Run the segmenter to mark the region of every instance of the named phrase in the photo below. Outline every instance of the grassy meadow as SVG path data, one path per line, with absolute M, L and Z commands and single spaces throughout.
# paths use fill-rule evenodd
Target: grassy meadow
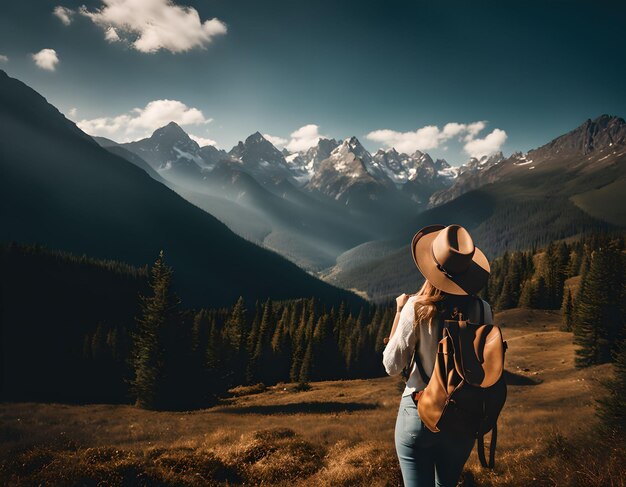
M 403 383 L 397 378 L 310 383 L 308 391 L 289 383 L 267 388 L 239 388 L 233 396 L 214 408 L 187 412 L 151 412 L 130 406 L 98 404 L 78 405 L 32 403 L 0 403 L 0 485 L 289 485 L 344 486 L 354 485 L 387 486 L 403 485 L 393 445 L 394 424 Z M 506 361 L 510 395 L 499 422 L 498 448 L 495 471 L 483 470 L 474 451 L 463 476 L 464 485 L 505 486 L 553 485 L 626 486 L 623 451 L 594 439 L 594 404 L 602 388 L 599 380 L 610 375 L 610 364 L 575 370 L 572 334 L 560 330 L 559 312 L 515 309 L 499 313 L 496 317 L 509 344 Z

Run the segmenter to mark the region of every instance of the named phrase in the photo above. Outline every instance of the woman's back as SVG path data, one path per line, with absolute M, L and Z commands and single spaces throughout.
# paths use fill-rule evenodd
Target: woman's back
M 419 364 L 429 378 L 434 367 L 437 345 L 442 336 L 445 320 L 458 318 L 459 313 L 465 318 L 475 322 L 480 321 L 480 308 L 478 299 L 470 296 L 458 296 L 443 293 L 443 298 L 436 303 L 437 311 L 430 323 L 415 323 L 415 314 L 416 296 L 411 296 L 402 309 L 396 332 L 387 345 L 383 353 L 383 363 L 388 374 L 392 375 L 396 374 L 408 365 L 416 345 L 419 340 L 415 362 L 409 375 L 403 395 L 405 396 L 425 388 L 426 383 L 419 370 Z M 483 300 L 484 312 L 484 323 L 493 323 L 491 308 L 488 303 Z

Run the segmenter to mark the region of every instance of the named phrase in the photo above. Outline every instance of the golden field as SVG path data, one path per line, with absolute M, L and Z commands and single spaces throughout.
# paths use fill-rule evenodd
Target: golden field
M 0 403 L 0 485 L 308 485 L 325 486 L 348 485 L 388 486 L 402 485 L 393 443 L 393 432 L 402 384 L 400 379 L 387 377 L 376 379 L 312 383 L 310 390 L 298 392 L 292 385 L 277 385 L 262 392 L 234 397 L 213 408 L 188 412 L 151 412 L 124 405 L 75 405 L 28 403 Z M 574 350 L 571 333 L 559 331 L 560 318 L 557 312 L 515 309 L 503 312 L 495 316 L 509 345 L 506 362 L 510 393 L 499 423 L 498 447 L 495 471 L 481 469 L 474 451 L 464 474 L 464 485 L 513 486 L 544 485 L 626 486 L 623 452 L 599 442 L 592 433 L 595 424 L 594 403 L 602 390 L 599 380 L 611 374 L 608 364 L 584 370 L 574 369 Z

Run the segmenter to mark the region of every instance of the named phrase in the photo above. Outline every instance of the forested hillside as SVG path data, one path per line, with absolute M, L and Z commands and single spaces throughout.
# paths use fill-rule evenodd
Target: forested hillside
M 577 365 L 586 366 L 611 361 L 620 350 L 621 345 L 626 336 L 626 256 L 623 235 L 592 235 L 584 239 L 570 243 L 563 242 L 551 243 L 543 249 L 507 253 L 491 262 L 491 273 L 488 284 L 482 294 L 498 311 L 518 307 L 541 309 L 562 309 L 563 327 L 566 331 L 573 331 L 576 344 L 580 346 L 577 352 Z
M 84 402 L 137 402 L 145 407 L 159 409 L 193 408 L 213 403 L 230 388 L 243 385 L 374 377 L 382 375 L 381 354 L 395 314 L 394 304 L 327 303 L 316 297 L 293 300 L 238 300 L 225 308 L 191 308 L 174 293 L 175 269 L 170 269 L 162 252 L 151 270 L 13 243 L 0 248 L 1 259 L 3 384 L 3 399 Z M 497 311 L 518 307 L 541 309 L 562 309 L 564 330 L 574 330 L 579 367 L 611 361 L 625 338 L 624 238 L 620 236 L 595 235 L 580 241 L 551 243 L 546 248 L 507 253 L 493 261 L 490 279 L 482 294 Z
M 228 388 L 243 384 L 317 380 L 377 376 L 383 372 L 380 357 L 384 337 L 389 332 L 395 307 L 326 303 L 317 298 L 277 301 L 246 301 L 242 298 L 228 307 L 208 309 L 190 309 L 175 294 L 171 285 L 174 277 L 161 256 L 149 274 L 148 269 L 47 250 L 41 247 L 12 244 L 0 247 L 0 280 L 3 303 L 1 322 L 3 364 L 2 381 L 2 399 L 83 402 L 133 402 L 138 394 L 136 372 L 142 365 L 158 363 L 157 384 L 153 384 L 168 400 L 157 407 L 194 407 L 212 402 Z M 145 352 L 149 357 L 145 363 L 136 358 Z

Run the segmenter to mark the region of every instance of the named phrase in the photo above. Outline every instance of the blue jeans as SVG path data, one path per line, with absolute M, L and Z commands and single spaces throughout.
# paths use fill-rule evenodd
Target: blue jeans
M 461 437 L 447 434 L 443 432 L 433 433 L 425 426 L 419 417 L 416 406 L 411 396 L 404 396 L 401 400 L 395 428 L 395 443 L 405 487 L 456 487 L 465 463 L 469 457 L 475 441 L 474 437 Z

